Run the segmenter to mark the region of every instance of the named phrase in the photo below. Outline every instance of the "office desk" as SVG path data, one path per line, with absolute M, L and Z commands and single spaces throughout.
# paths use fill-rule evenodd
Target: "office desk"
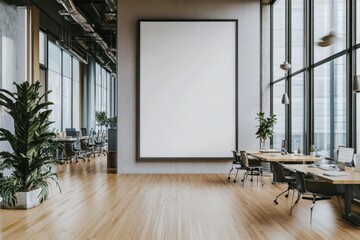
M 301 163 L 299 162 L 306 163 L 311 163 L 322 160 L 318 157 L 312 157 L 308 155 L 297 155 L 291 154 L 281 155 L 281 153 L 273 153 L 253 152 L 248 152 L 248 155 L 252 156 L 262 161 L 273 163 L 275 162 L 288 163 Z M 273 181 L 271 182 L 275 183 L 279 182 L 275 174 L 273 174 Z
M 327 181 L 333 184 L 340 184 L 345 185 L 345 191 L 344 195 L 345 201 L 345 212 L 342 217 L 355 225 L 359 227 L 360 225 L 360 217 L 352 213 L 351 207 L 353 198 L 353 186 L 360 184 L 360 173 L 351 171 L 345 171 L 349 174 L 345 176 L 327 176 L 323 175 L 326 171 L 322 170 L 318 168 L 310 167 L 306 165 L 289 164 L 283 166 L 288 169 L 292 169 L 298 171 L 311 173 L 317 176 L 322 179 Z
M 248 152 L 248 155 L 255 157 L 262 161 L 271 162 L 282 162 L 286 163 L 299 162 L 314 162 L 322 160 L 320 159 L 322 158 L 316 157 L 312 157 L 308 155 L 295 155 L 293 154 L 281 155 L 281 153 L 271 153 L 253 152 Z
M 72 143 L 76 142 L 77 138 L 73 137 L 67 138 L 67 137 L 65 138 L 54 138 L 54 141 L 61 143 Z

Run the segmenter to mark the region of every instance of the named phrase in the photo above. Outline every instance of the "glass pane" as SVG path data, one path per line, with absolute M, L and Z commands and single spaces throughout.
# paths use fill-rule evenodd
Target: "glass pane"
M 46 50 L 45 52 L 46 46 L 46 34 L 44 32 L 40 31 L 39 32 L 39 63 L 43 65 L 47 65 L 45 64 L 46 62 L 46 58 L 45 54 L 46 56 Z
M 296 72 L 304 67 L 304 51 L 305 47 L 304 42 L 304 1 L 302 0 L 292 0 L 292 26 L 291 30 L 292 38 L 292 50 L 291 48 L 292 60 L 291 62 L 292 66 L 292 72 Z
M 49 108 L 53 110 L 50 116 L 50 120 L 54 122 L 52 126 L 52 128 L 54 128 L 59 131 L 62 130 L 61 127 L 61 97 L 62 93 L 61 88 L 61 75 L 57 73 L 50 70 L 48 72 L 48 90 L 49 90 L 53 91 L 48 95 L 48 99 L 49 101 L 55 103 Z
M 291 132 L 292 140 L 291 144 L 292 148 L 292 151 L 296 151 L 299 147 L 302 153 L 304 152 L 303 146 L 304 148 L 304 74 L 302 73 L 295 76 L 291 78 L 291 106 L 292 134 Z
M 64 77 L 63 78 L 63 116 L 63 128 L 71 128 L 72 126 L 71 121 L 72 115 L 71 117 L 72 109 L 71 110 L 72 103 L 71 99 L 72 91 L 72 82 L 70 78 Z
M 355 1 L 356 3 L 356 43 L 359 43 L 360 41 L 360 3 L 359 1 Z M 360 72 L 357 71 L 358 75 Z
M 276 115 L 277 119 L 277 122 L 274 127 L 273 146 L 274 149 L 281 149 L 281 141 L 285 139 L 285 105 L 281 103 L 282 95 L 284 94 L 285 90 L 285 81 L 280 81 L 282 82 L 275 83 L 273 86 L 273 115 Z
M 315 0 L 314 3 L 314 39 L 315 43 L 314 54 L 314 61 L 316 62 L 332 55 L 346 48 L 346 0 Z M 333 44 L 329 46 L 319 46 L 323 37 L 330 34 L 331 33 L 336 34 L 336 38 Z
M 80 101 L 81 103 L 80 95 L 81 97 L 80 88 L 80 66 L 79 62 L 75 59 L 73 58 L 73 104 L 73 127 L 77 129 L 80 129 Z
M 346 146 L 346 58 L 343 56 L 320 66 L 314 69 L 314 142 L 319 154 L 326 157 L 335 158 L 336 154 L 335 153 L 339 146 Z
M 285 1 L 283 0 L 279 0 L 274 4 L 273 9 L 273 80 L 279 79 L 280 78 L 284 76 L 284 72 L 280 69 L 279 65 L 285 61 Z
M 96 85 L 101 85 L 101 68 L 99 64 L 96 64 L 96 70 L 95 68 L 96 74 Z
M 49 70 L 51 70 L 60 74 L 61 72 L 61 49 L 58 47 L 53 43 L 49 41 L 48 44 L 49 51 L 48 56 L 49 57 L 48 62 L 48 66 Z
M 111 77 L 110 73 L 107 73 L 107 95 L 106 93 L 107 97 L 107 113 L 110 118 L 111 114 L 111 95 L 110 91 L 111 87 L 110 82 L 111 84 Z
M 105 69 L 103 67 L 102 72 L 102 101 L 101 99 L 102 103 L 102 111 L 105 111 L 106 113 L 106 98 L 107 94 L 106 87 L 106 73 L 107 73 Z
M 97 85 L 96 86 L 96 99 L 95 97 L 96 105 L 96 111 L 101 111 L 101 87 Z
M 71 56 L 67 53 L 64 51 L 63 52 L 63 75 L 69 78 L 71 78 L 71 70 L 72 72 L 71 66 L 72 62 L 71 64 Z

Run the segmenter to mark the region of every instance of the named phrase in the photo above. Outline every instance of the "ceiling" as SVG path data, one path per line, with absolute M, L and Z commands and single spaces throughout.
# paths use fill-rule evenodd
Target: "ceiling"
M 116 0 L 3 0 L 9 4 L 22 5 L 36 5 L 40 10 L 40 25 L 54 35 L 58 40 L 57 44 L 75 55 L 78 54 L 80 59 L 83 59 L 86 63 L 87 55 L 96 57 L 99 63 L 112 73 L 116 73 L 116 33 L 117 29 L 116 12 Z M 48 19 L 56 25 L 55 31 L 48 22 Z M 45 19 L 46 21 L 41 21 Z

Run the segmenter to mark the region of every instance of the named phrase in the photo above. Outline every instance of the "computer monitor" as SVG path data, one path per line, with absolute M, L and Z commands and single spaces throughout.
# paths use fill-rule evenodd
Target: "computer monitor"
M 77 133 L 75 129 L 76 128 L 66 128 L 65 130 L 67 138 L 68 137 L 77 137 Z
M 340 146 L 338 150 L 338 154 L 337 161 L 339 163 L 348 164 L 352 164 L 354 153 L 354 148 L 351 148 Z

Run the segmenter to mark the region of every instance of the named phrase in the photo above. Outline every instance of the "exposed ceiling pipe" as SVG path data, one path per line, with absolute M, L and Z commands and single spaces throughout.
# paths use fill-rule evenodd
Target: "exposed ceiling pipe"
M 116 2 L 115 0 L 105 0 L 105 1 L 109 8 L 111 12 L 116 12 L 117 7 Z
M 95 31 L 93 27 L 77 9 L 75 5 L 72 0 L 57 0 L 65 9 L 74 20 L 87 32 L 91 33 L 92 37 L 96 40 L 99 46 L 103 49 L 105 53 L 108 57 L 113 63 L 116 63 L 116 56 L 112 53 L 111 49 L 99 34 Z
M 88 62 L 87 58 L 87 54 L 86 53 L 86 58 L 81 55 L 78 51 L 70 46 L 69 45 L 68 43 L 61 41 L 56 41 L 56 44 L 61 48 L 68 52 L 80 61 L 84 63 L 85 64 L 89 63 Z

